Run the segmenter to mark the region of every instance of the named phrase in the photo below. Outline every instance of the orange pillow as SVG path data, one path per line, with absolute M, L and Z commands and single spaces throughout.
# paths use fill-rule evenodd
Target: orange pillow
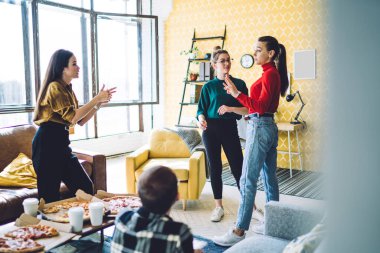
M 37 176 L 34 169 L 32 164 L 32 160 L 28 158 L 25 154 L 21 153 L 0 173 L 0 186 L 7 187 L 20 187 L 33 188 L 37 188 Z

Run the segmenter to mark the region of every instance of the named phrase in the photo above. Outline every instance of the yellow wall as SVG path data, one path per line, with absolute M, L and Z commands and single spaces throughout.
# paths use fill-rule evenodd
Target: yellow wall
M 323 134 L 323 123 L 325 116 L 322 112 L 325 101 L 324 97 L 326 90 L 325 76 L 327 71 L 325 49 L 327 42 L 325 35 L 326 26 L 325 9 L 322 0 L 208 0 L 173 0 L 173 9 L 165 24 L 165 124 L 172 127 L 177 123 L 183 86 L 182 80 L 186 77 L 187 57 L 179 55 L 181 50 L 190 49 L 194 28 L 196 28 L 196 36 L 208 36 L 223 35 L 224 28 L 227 24 L 227 36 L 224 48 L 228 50 L 233 60 L 231 74 L 242 79 L 250 86 L 262 73 L 261 67 L 256 65 L 252 68 L 246 70 L 240 66 L 240 57 L 246 53 L 253 54 L 253 44 L 259 36 L 272 35 L 285 45 L 287 52 L 288 71 L 293 74 L 293 54 L 295 50 L 316 49 L 316 72 L 317 78 L 313 80 L 292 80 L 292 91 L 300 90 L 306 105 L 302 113 L 303 119 L 307 122 L 308 128 L 300 134 L 305 170 L 318 170 L 320 166 L 319 159 L 320 141 Z M 290 121 L 296 114 L 299 108 L 298 99 L 290 103 L 281 98 L 276 121 Z M 219 41 L 198 42 L 198 46 L 203 53 L 210 52 Z M 287 140 L 285 133 L 280 133 L 279 150 L 286 150 Z M 288 167 L 288 155 L 278 155 L 279 167 Z M 196 106 L 185 108 L 183 117 L 195 117 Z M 298 158 L 293 158 L 293 166 L 298 167 L 299 163 Z M 294 140 L 293 149 L 297 149 Z

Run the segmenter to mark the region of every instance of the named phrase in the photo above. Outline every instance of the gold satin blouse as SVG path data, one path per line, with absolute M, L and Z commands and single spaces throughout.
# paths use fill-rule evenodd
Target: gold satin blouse
M 72 84 L 67 85 L 62 81 L 55 81 L 50 83 L 48 87 L 45 95 L 40 104 L 36 106 L 33 122 L 38 125 L 45 122 L 50 121 L 62 124 L 69 126 L 72 125 L 71 122 L 75 114 L 75 111 L 78 107 L 78 101 L 72 89 Z

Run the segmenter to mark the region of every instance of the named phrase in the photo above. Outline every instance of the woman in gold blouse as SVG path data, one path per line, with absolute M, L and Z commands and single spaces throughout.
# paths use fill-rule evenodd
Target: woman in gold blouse
M 77 99 L 73 91 L 71 82 L 73 78 L 78 78 L 79 68 L 76 58 L 72 52 L 61 49 L 55 52 L 52 56 L 49 63 L 44 81 L 39 93 L 34 114 L 34 123 L 40 126 L 33 140 L 32 147 L 32 158 L 34 167 L 36 171 L 38 192 L 40 198 L 44 198 L 46 202 L 51 202 L 59 200 L 60 196 L 59 191 L 62 180 L 70 191 L 74 194 L 79 188 L 90 194 L 93 194 L 93 184 L 69 146 L 70 142 L 69 137 L 69 127 L 76 124 L 83 125 L 93 116 L 103 103 L 109 103 L 116 88 L 104 89 L 104 84 L 101 90 L 91 101 L 79 108 Z

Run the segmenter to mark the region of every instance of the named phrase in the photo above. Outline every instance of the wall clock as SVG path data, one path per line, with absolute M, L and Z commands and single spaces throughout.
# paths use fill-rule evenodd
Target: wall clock
M 250 54 L 244 54 L 241 58 L 240 62 L 242 67 L 245 68 L 250 68 L 252 67 L 254 63 L 254 59 L 252 55 Z

